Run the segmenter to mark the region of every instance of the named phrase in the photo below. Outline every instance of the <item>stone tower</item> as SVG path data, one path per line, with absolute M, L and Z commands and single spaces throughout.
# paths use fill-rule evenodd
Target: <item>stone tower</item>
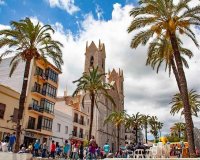
M 105 73 L 105 59 L 106 57 L 105 48 L 104 44 L 100 42 L 100 39 L 99 42 L 98 49 L 97 47 L 93 41 L 92 41 L 90 45 L 88 47 L 88 43 L 86 43 L 85 61 L 85 65 L 84 72 L 88 72 L 92 67 L 97 67 L 98 65 L 98 69 L 100 73 Z

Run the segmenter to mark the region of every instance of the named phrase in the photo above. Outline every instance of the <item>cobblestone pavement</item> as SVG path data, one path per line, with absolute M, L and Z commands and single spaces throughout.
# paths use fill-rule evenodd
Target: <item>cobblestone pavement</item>
M 31 160 L 32 158 L 31 159 L 32 155 L 30 154 L 18 154 L 10 152 L 0 152 L 0 160 Z

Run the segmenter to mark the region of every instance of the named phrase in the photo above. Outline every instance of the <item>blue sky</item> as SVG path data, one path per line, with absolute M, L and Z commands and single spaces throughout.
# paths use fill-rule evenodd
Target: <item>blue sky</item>
M 65 30 L 70 30 L 74 33 L 78 32 L 79 26 L 79 22 L 81 22 L 85 17 L 89 13 L 93 15 L 95 19 L 107 20 L 111 19 L 111 14 L 113 9 L 113 5 L 114 3 L 118 3 L 122 5 L 123 6 L 127 4 L 133 3 L 134 0 L 133 1 L 125 0 L 74 0 L 76 1 L 70 0 L 0 0 L 1 3 L 0 8 L 0 23 L 6 25 L 8 25 L 11 20 L 13 20 L 17 21 L 24 18 L 25 17 L 38 17 L 36 18 L 44 23 L 53 24 L 57 22 L 61 23 L 63 26 Z M 78 8 L 78 11 L 76 11 L 72 13 L 70 13 L 66 10 L 60 7 L 56 6 L 50 6 L 50 1 L 60 2 L 62 1 L 64 2 L 71 1 L 71 5 L 72 4 Z M 99 16 L 98 18 L 98 14 L 100 14 Z

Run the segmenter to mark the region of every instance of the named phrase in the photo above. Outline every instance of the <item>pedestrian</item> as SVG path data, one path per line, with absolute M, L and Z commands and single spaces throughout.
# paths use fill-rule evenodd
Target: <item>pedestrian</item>
M 10 134 L 8 132 L 4 139 L 4 142 L 9 143 Z
M 34 156 L 37 157 L 40 155 L 38 153 L 40 146 L 39 140 L 35 140 L 37 141 L 34 143 Z
M 79 148 L 79 156 L 80 160 L 82 160 L 84 155 L 83 156 L 84 149 L 82 141 L 81 144 Z
M 89 147 L 90 160 L 91 159 L 96 159 L 96 153 L 95 155 L 96 151 L 96 143 L 91 143 Z
M 70 152 L 70 145 L 66 139 L 64 146 L 64 155 L 66 159 L 69 158 Z
M 45 158 L 46 157 L 47 145 L 45 141 L 42 146 L 42 158 Z
M 95 137 L 93 135 L 90 140 L 90 144 L 95 143 L 96 143 Z
M 55 158 L 55 156 L 56 146 L 54 142 L 54 141 L 53 139 L 50 147 L 51 156 L 54 160 Z
M 72 145 L 74 145 L 73 148 L 73 155 L 72 159 L 75 160 L 76 160 L 80 157 L 78 156 L 79 148 L 79 147 L 77 142 L 76 142 Z
M 107 156 L 110 150 L 110 147 L 108 143 L 106 142 L 104 146 L 103 145 L 104 152 L 107 158 Z
M 15 132 L 12 133 L 14 134 L 11 134 L 9 138 L 8 151 L 11 152 L 13 151 L 13 146 L 16 141 Z
M 56 149 L 56 154 L 59 158 L 60 157 L 61 149 L 59 144 L 57 144 Z

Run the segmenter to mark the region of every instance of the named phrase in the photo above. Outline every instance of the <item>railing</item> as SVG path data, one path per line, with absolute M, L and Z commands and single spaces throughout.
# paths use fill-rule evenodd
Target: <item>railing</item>
M 42 94 L 42 91 L 40 87 L 35 87 L 35 85 L 32 89 L 32 92 L 36 92 Z
M 43 108 L 36 104 L 30 104 L 29 106 L 29 110 L 34 110 L 42 113 L 44 110 Z

